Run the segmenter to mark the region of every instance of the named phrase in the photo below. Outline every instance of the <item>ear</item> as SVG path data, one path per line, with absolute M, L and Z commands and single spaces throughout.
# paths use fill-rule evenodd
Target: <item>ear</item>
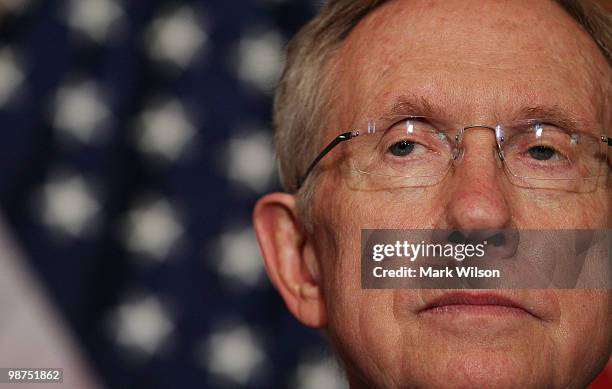
M 297 215 L 297 209 L 295 196 L 285 193 L 273 193 L 265 196 L 258 201 L 254 209 L 253 218 L 254 227 L 259 245 L 264 259 L 266 270 L 271 281 L 281 295 L 292 314 L 305 325 L 318 328 L 325 327 L 327 323 L 324 301 L 320 281 L 321 281 L 319 267 L 314 248 L 301 227 Z

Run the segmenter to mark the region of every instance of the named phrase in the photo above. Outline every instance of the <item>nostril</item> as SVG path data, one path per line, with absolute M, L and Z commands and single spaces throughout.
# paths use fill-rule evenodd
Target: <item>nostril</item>
M 518 248 L 520 240 L 520 235 L 518 230 L 514 229 L 441 229 L 437 230 L 432 230 L 431 242 L 440 244 L 463 245 L 469 244 L 473 245 L 486 244 L 486 255 L 490 260 L 510 258 L 514 257 Z
M 447 241 L 451 243 L 458 244 L 464 243 L 466 240 L 466 236 L 460 231 L 455 230 L 447 237 Z
M 486 239 L 488 243 L 493 245 L 496 247 L 500 247 L 506 245 L 506 238 L 505 234 L 501 233 L 497 233 L 497 234 L 491 236 Z

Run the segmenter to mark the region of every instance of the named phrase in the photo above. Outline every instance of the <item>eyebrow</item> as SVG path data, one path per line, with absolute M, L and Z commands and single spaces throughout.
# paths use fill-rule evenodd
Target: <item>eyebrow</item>
M 580 122 L 574 114 L 564 109 L 558 105 L 537 105 L 533 106 L 527 106 L 520 108 L 511 115 L 510 123 L 519 121 L 535 119 L 546 122 L 567 130 L 574 132 L 590 132 L 597 133 L 596 129 L 581 128 Z M 395 98 L 392 104 L 378 117 L 383 120 L 388 119 L 398 116 L 422 116 L 442 119 L 446 110 L 442 107 L 433 103 L 422 96 L 404 94 Z M 506 122 L 502 120 L 500 123 Z
M 529 107 L 524 107 L 518 110 L 518 112 L 515 116 L 515 119 L 522 120 L 535 119 L 546 122 L 571 131 L 584 131 L 575 115 L 565 110 L 557 105 L 548 106 L 540 105 Z M 587 130 L 584 132 L 591 132 Z
M 417 116 L 436 117 L 443 111 L 441 107 L 436 106 L 424 97 L 419 97 L 412 95 L 399 95 L 393 102 L 390 108 L 385 111 L 380 117 L 383 119 L 390 118 L 395 116 L 410 115 Z

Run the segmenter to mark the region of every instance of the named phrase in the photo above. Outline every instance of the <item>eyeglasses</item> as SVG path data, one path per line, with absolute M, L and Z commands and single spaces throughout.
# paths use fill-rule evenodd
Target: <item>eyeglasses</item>
M 509 124 L 499 124 L 493 127 L 485 125 L 471 125 L 465 126 L 447 123 L 424 116 L 402 116 L 369 121 L 360 129 L 340 134 L 326 146 L 311 164 L 298 183 L 298 190 L 322 158 L 339 144 L 348 140 L 346 153 L 353 171 L 359 176 L 359 182 L 367 188 L 425 187 L 437 184 L 447 175 L 453 164 L 460 162 L 465 152 L 463 140 L 469 129 L 485 129 L 494 131 L 496 144 L 493 150 L 511 183 L 519 187 L 539 189 L 548 189 L 577 192 L 588 192 L 596 188 L 599 177 L 606 175 L 608 168 L 606 163 L 608 147 L 612 147 L 612 138 L 603 135 L 599 136 L 580 131 L 571 131 L 552 124 L 534 119 L 525 120 Z

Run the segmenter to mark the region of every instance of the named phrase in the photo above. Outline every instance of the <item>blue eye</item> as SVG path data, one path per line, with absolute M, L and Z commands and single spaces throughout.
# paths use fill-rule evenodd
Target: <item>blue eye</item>
M 555 156 L 556 152 L 555 150 L 549 147 L 543 146 L 537 146 L 535 147 L 531 147 L 528 151 L 530 156 L 535 159 L 537 160 L 544 161 L 552 159 Z
M 414 150 L 415 144 L 416 143 L 412 142 L 406 140 L 402 140 L 393 144 L 390 148 L 389 146 L 389 152 L 395 156 L 401 157 L 409 155 Z

